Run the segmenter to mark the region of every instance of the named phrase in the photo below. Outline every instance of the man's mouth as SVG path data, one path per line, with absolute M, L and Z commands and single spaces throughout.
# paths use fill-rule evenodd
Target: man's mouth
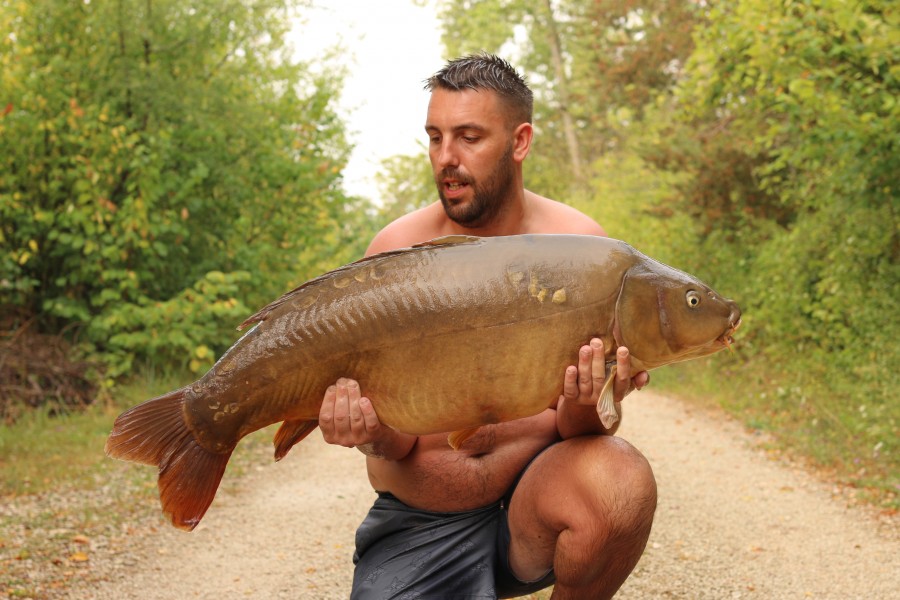
M 472 180 L 457 169 L 446 169 L 441 173 L 440 182 L 446 193 L 456 194 L 461 192 L 471 185 Z

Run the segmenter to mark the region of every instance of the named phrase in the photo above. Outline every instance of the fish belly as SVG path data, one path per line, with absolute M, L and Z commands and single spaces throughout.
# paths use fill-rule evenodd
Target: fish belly
M 531 416 L 547 408 L 561 393 L 565 367 L 577 362 L 578 348 L 589 331 L 575 325 L 572 319 L 561 319 L 557 317 L 505 324 L 449 334 L 431 336 L 416 343 L 386 348 L 360 361 L 353 373 L 365 394 L 370 398 L 381 421 L 397 430 L 418 435 L 452 431 Z

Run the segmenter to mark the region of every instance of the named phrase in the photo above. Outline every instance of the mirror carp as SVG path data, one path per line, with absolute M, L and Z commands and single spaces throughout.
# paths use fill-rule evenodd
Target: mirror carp
M 635 372 L 712 354 L 731 345 L 742 315 L 738 306 L 692 276 L 650 258 L 617 239 L 581 235 L 538 234 L 488 238 L 453 236 L 365 258 L 310 280 L 259 311 L 240 326 L 254 325 L 198 381 L 130 409 L 119 416 L 105 446 L 110 457 L 158 466 L 161 507 L 176 527 L 193 530 L 211 504 L 233 449 L 245 435 L 277 422 L 283 422 L 274 439 L 276 461 L 317 427 L 319 410 L 326 388 L 340 377 L 356 378 L 383 424 L 414 435 L 450 432 L 449 443 L 456 448 L 480 426 L 539 414 L 560 397 L 565 367 L 577 363 L 578 349 L 595 336 L 603 340 L 608 368 L 614 368 L 616 347 L 627 345 Z M 610 384 L 602 393 L 597 409 L 606 428 L 618 419 Z

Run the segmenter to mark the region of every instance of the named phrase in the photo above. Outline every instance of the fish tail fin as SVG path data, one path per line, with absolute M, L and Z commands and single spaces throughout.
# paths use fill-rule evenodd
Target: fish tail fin
M 181 529 L 192 530 L 198 524 L 213 500 L 231 454 L 231 450 L 220 454 L 211 452 L 199 445 L 185 422 L 183 408 L 185 388 L 147 401 L 125 412 L 117 418 L 105 446 L 106 454 L 113 458 L 157 466 L 159 470 L 158 485 L 163 512 L 169 517 L 173 525 Z
M 274 439 L 275 451 L 274 455 L 276 461 L 280 461 L 288 452 L 293 446 L 301 441 L 318 426 L 318 421 L 314 420 L 286 420 L 281 425 L 275 435 Z

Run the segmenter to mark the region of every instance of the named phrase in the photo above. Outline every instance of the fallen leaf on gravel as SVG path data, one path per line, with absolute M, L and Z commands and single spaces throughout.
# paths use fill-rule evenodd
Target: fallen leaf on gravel
M 76 552 L 69 557 L 69 560 L 76 562 L 85 562 L 89 560 L 89 558 L 87 554 L 83 552 Z
M 82 535 L 76 535 L 72 540 L 73 542 L 77 544 L 86 545 L 90 543 L 90 539 L 86 536 Z

